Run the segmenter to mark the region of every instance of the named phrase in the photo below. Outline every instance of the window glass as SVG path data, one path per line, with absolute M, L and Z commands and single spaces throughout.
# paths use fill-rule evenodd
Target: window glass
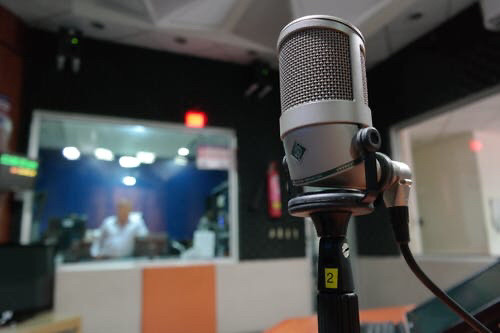
M 41 117 L 38 156 L 40 165 L 32 203 L 33 209 L 32 233 L 35 239 L 44 242 L 57 244 L 59 257 L 66 262 L 88 260 L 151 257 L 175 257 L 201 259 L 231 256 L 231 245 L 230 174 L 234 168 L 234 138 L 232 132 L 223 130 L 197 129 L 188 129 L 181 126 L 154 126 L 87 118 Z

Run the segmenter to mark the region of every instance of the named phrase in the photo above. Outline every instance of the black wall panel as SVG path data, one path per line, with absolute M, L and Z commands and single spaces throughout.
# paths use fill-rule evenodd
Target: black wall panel
M 170 122 L 183 122 L 184 112 L 191 107 L 199 107 L 208 113 L 209 125 L 236 129 L 238 143 L 239 201 L 240 258 L 245 259 L 296 257 L 305 256 L 303 222 L 289 217 L 285 212 L 283 218 L 275 221 L 267 217 L 266 187 L 265 178 L 268 165 L 271 161 L 281 161 L 283 153 L 279 136 L 279 94 L 277 73 L 271 73 L 275 89 L 262 101 L 244 98 L 243 93 L 252 80 L 252 70 L 246 66 L 213 61 L 91 40 L 83 38 L 81 43 L 82 61 L 80 74 L 56 71 L 56 55 L 57 41 L 54 34 L 33 30 L 29 34 L 28 47 L 26 54 L 27 67 L 24 94 L 24 128 L 21 145 L 26 147 L 28 130 L 32 110 L 38 109 L 154 120 Z M 298 239 L 269 239 L 269 229 L 278 227 L 294 229 L 299 233 Z M 283 204 L 287 203 L 283 194 Z

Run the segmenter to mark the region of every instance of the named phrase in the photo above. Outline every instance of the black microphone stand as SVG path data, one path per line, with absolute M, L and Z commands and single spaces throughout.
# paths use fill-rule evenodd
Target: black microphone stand
M 357 189 L 341 188 L 331 188 L 325 191 L 296 194 L 295 189 L 291 183 L 285 158 L 283 162 L 287 178 L 290 182 L 288 185 L 289 195 L 293 198 L 289 200 L 288 207 L 290 214 L 299 217 L 310 217 L 314 224 L 317 234 L 320 238 L 318 262 L 317 287 L 318 325 L 319 333 L 360 333 L 360 328 L 358 298 L 354 291 L 354 284 L 349 256 L 349 246 L 346 240 L 346 235 L 349 221 L 352 216 L 369 214 L 374 210 L 373 203 L 380 190 L 380 184 L 377 180 L 377 160 L 375 152 L 380 148 L 380 136 L 374 128 L 366 128 L 359 131 L 359 135 L 356 140 L 363 155 L 365 174 L 366 189 L 362 191 Z
M 340 212 L 329 216 L 314 216 L 312 221 L 316 220 L 315 225 L 318 223 L 331 224 L 335 227 L 320 235 L 318 266 L 317 293 L 318 315 L 318 324 L 319 332 L 360 332 L 358 300 L 357 296 L 354 292 L 354 284 L 349 256 L 349 247 L 345 238 L 351 213 L 344 213 Z
M 318 263 L 317 288 L 318 322 L 319 333 L 360 333 L 358 298 L 354 291 L 354 284 L 349 256 L 349 246 L 346 240 L 346 235 L 349 221 L 351 216 L 365 214 L 373 210 L 373 204 L 363 202 L 364 193 L 358 190 L 340 189 L 332 189 L 324 192 L 306 193 L 289 200 L 289 211 L 293 216 L 310 217 L 313 221 L 317 234 L 320 238 Z

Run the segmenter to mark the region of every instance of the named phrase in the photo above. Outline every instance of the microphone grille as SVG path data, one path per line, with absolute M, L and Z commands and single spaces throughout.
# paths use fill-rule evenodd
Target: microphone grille
M 363 92 L 363 96 L 364 102 L 367 106 L 368 104 L 368 90 L 367 85 L 366 66 L 365 51 L 360 47 L 361 66 L 362 72 L 362 78 Z
M 325 28 L 311 28 L 295 31 L 289 35 L 280 43 L 279 52 L 279 61 L 281 96 L 281 111 L 284 112 L 294 106 L 305 103 L 323 100 L 354 100 L 353 91 L 350 56 L 350 42 L 349 35 L 341 31 Z M 365 104 L 367 104 L 366 76 L 363 69 L 363 83 Z M 361 52 L 361 61 L 364 69 L 364 53 Z

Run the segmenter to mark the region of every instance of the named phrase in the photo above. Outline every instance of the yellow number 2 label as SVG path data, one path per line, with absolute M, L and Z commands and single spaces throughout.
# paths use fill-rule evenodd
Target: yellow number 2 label
M 325 287 L 328 288 L 333 289 L 337 289 L 338 287 L 338 268 L 325 268 Z

